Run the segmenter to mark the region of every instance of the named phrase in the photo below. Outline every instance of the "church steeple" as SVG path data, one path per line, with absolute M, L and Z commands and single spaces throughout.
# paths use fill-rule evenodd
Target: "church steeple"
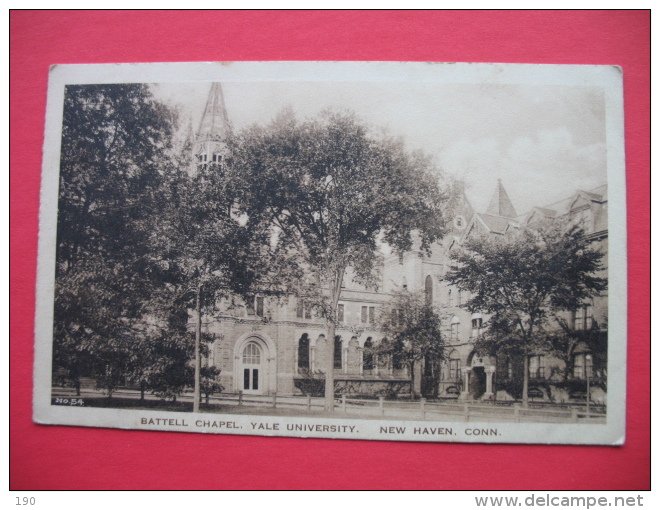
M 203 165 L 212 163 L 221 164 L 227 153 L 226 141 L 230 133 L 230 127 L 223 94 L 221 83 L 213 83 L 210 90 L 204 113 L 200 122 L 199 128 L 195 137 L 193 147 L 193 157 L 196 165 Z
M 515 210 L 503 186 L 501 179 L 498 179 L 497 187 L 494 195 L 485 214 L 509 218 L 515 218 L 517 215 Z

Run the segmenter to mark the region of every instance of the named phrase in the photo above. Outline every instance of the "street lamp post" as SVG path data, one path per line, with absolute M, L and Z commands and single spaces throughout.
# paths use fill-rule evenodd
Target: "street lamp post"
M 200 409 L 201 391 L 200 377 L 201 369 L 201 282 L 196 289 L 196 309 L 197 315 L 196 319 L 195 340 L 195 350 L 194 373 L 194 384 L 193 407 L 193 412 L 198 413 Z

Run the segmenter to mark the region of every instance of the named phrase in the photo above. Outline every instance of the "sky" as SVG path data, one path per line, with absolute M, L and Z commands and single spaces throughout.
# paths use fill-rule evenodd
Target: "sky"
M 300 120 L 311 117 L 328 108 L 352 110 L 369 125 L 403 139 L 410 150 L 420 149 L 431 155 L 442 172 L 465 181 L 467 197 L 478 212 L 485 211 L 500 178 L 518 214 L 529 212 L 535 206 L 544 206 L 568 197 L 579 189 L 589 190 L 606 183 L 605 101 L 602 89 L 596 87 L 535 85 L 418 83 L 412 82 L 280 82 L 224 82 L 223 89 L 228 116 L 235 131 L 253 124 L 267 124 L 284 108 L 290 107 Z M 197 130 L 211 84 L 207 82 L 163 83 L 152 86 L 156 97 L 178 108 L 183 119 L 190 119 Z

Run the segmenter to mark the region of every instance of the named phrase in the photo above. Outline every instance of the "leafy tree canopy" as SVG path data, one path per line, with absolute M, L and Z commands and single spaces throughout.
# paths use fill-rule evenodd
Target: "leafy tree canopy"
M 425 250 L 444 234 L 441 207 L 445 198 L 439 188 L 438 179 L 428 158 L 419 153 L 406 153 L 402 142 L 376 135 L 351 113 L 325 112 L 314 119 L 298 122 L 290 111 L 282 114 L 266 127 L 251 127 L 231 143 L 232 164 L 243 182 L 241 210 L 253 222 L 273 225 L 273 242 L 283 259 L 296 261 L 283 267 L 294 270 L 281 278 L 290 291 L 307 296 L 328 323 L 328 338 L 335 338 L 336 311 L 346 270 L 351 266 L 355 281 L 373 286 L 380 259 L 377 254 L 379 240 L 401 253 L 414 247 L 415 231 L 419 237 L 420 248 Z M 330 342 L 330 354 L 326 374 L 326 409 L 332 409 L 334 381 L 332 364 L 334 345 Z
M 523 228 L 506 236 L 469 238 L 461 248 L 451 254 L 454 263 L 445 277 L 446 282 L 470 293 L 471 297 L 464 306 L 470 311 L 490 314 L 485 333 L 476 346 L 495 355 L 498 351 L 510 355 L 524 355 L 524 384 L 523 399 L 526 403 L 528 378 L 527 355 L 543 347 L 546 341 L 548 321 L 556 312 L 575 309 L 587 300 L 605 290 L 608 281 L 599 276 L 603 254 L 595 249 L 578 226 L 568 226 L 559 220 L 531 228 Z
M 471 293 L 471 297 L 464 306 L 471 311 L 495 314 L 497 320 L 511 320 L 519 327 L 526 329 L 543 321 L 553 312 L 560 310 L 572 310 L 583 304 L 585 300 L 599 294 L 606 288 L 606 279 L 597 276 L 601 266 L 602 253 L 592 247 L 579 227 L 567 227 L 559 222 L 536 228 L 526 228 L 509 236 L 468 238 L 462 249 L 453 252 L 451 256 L 456 263 L 444 278 L 447 282 Z
M 407 365 L 411 379 L 411 392 L 415 395 L 415 364 L 424 360 L 428 362 L 436 362 L 444 359 L 444 342 L 442 331 L 441 317 L 427 301 L 424 293 L 412 293 L 404 291 L 395 295 L 389 304 L 383 309 L 381 317 L 381 328 L 388 339 L 387 343 L 381 343 L 381 351 Z
M 421 247 L 426 249 L 443 234 L 440 207 L 444 198 L 429 159 L 420 154 L 410 154 L 405 151 L 402 142 L 383 137 L 377 137 L 351 113 L 326 112 L 312 120 L 298 122 L 290 112 L 285 112 L 267 127 L 252 127 L 239 136 L 232 150 L 233 164 L 245 183 L 243 208 L 246 214 L 255 221 L 266 219 L 276 226 L 277 238 L 282 245 L 296 248 L 295 254 L 303 257 L 305 263 L 326 285 L 351 266 L 356 280 L 372 284 L 379 240 L 402 252 L 413 248 L 414 232 L 419 232 Z

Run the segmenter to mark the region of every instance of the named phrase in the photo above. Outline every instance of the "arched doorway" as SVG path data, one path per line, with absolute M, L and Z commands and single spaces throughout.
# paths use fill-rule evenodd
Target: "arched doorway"
M 493 375 L 495 371 L 495 362 L 491 357 L 482 355 L 474 350 L 468 357 L 467 361 L 468 365 L 464 371 L 465 375 L 464 389 L 462 395 L 463 398 L 475 400 L 482 399 L 488 399 L 493 397 Z
M 267 394 L 274 389 L 271 372 L 275 369 L 272 366 L 271 352 L 267 344 L 262 338 L 255 336 L 250 336 L 238 342 L 236 348 L 235 382 L 236 390 L 248 394 Z
M 241 357 L 242 367 L 241 371 L 242 375 L 242 390 L 246 393 L 254 393 L 259 394 L 263 383 L 264 370 L 262 367 L 262 360 L 263 356 L 261 348 L 257 342 L 251 341 L 244 348 Z

